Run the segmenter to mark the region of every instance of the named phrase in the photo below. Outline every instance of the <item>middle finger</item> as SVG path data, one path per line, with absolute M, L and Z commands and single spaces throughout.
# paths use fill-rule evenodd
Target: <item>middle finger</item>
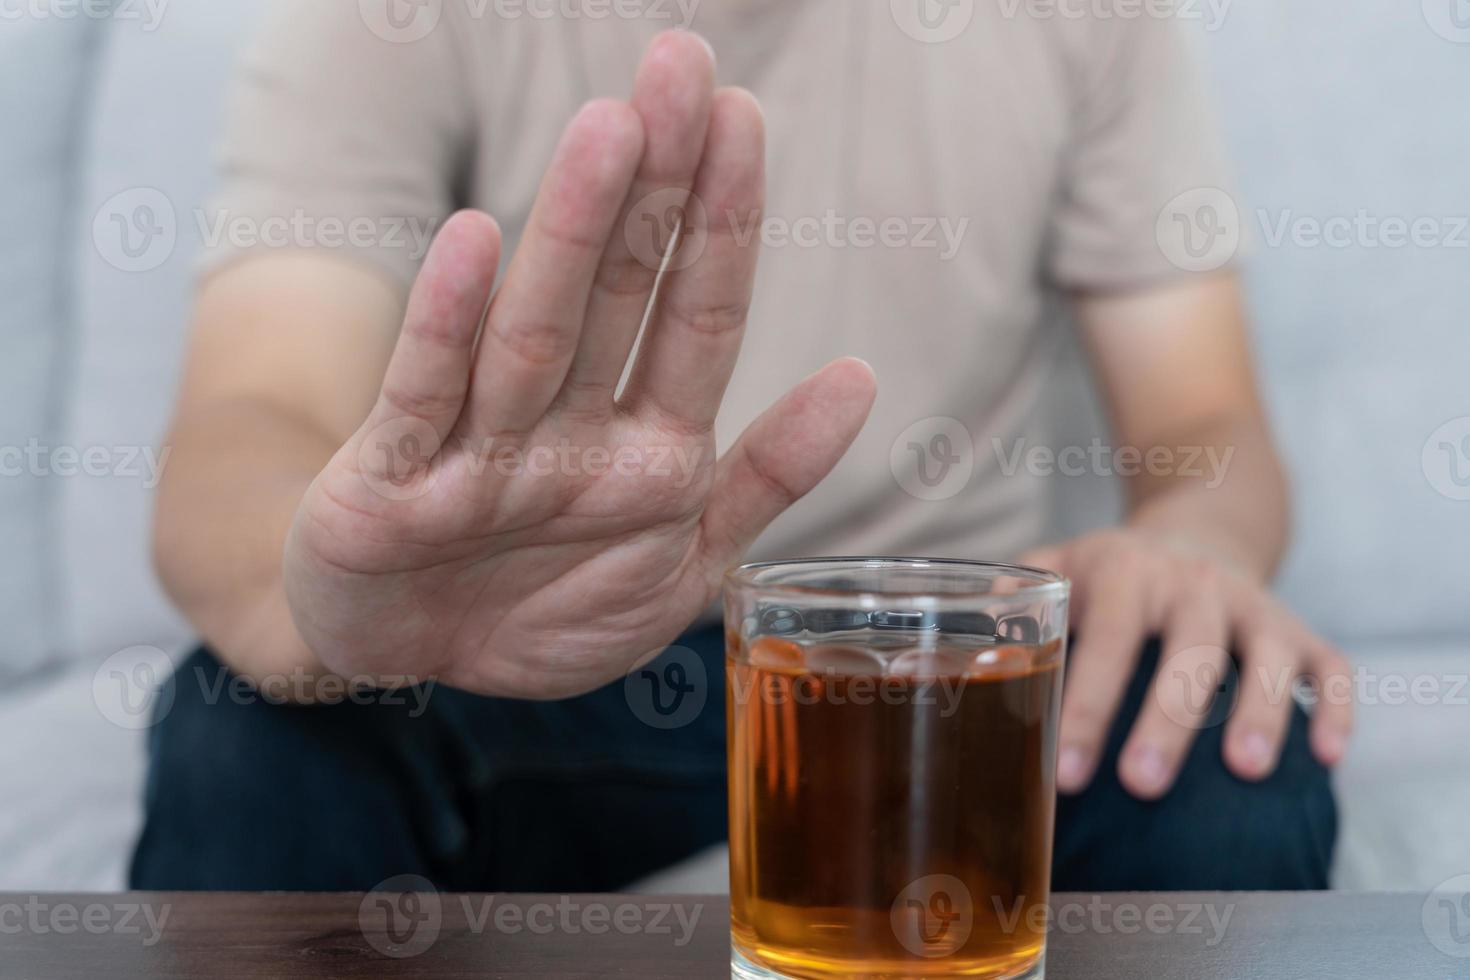
M 698 36 L 682 31 L 667 31 L 652 41 L 635 80 L 632 104 L 642 120 L 646 136 L 643 158 L 597 271 L 587 309 L 585 333 L 556 403 L 574 413 L 598 416 L 612 411 L 616 389 L 653 292 L 661 259 L 665 216 L 682 212 L 702 156 L 713 96 L 714 62 L 708 47 Z
M 1159 664 L 1151 685 L 1151 694 L 1144 702 L 1119 759 L 1119 778 L 1136 797 L 1151 799 L 1161 796 L 1172 785 L 1197 734 L 1208 718 L 1230 658 L 1225 647 L 1229 637 L 1229 624 L 1218 594 L 1199 589 L 1180 598 L 1168 612 Z

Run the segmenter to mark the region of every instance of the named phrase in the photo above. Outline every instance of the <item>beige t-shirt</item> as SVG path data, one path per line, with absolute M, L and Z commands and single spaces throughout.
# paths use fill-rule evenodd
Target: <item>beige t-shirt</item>
M 1004 558 L 1047 537 L 1046 480 L 1012 455 L 1021 435 L 1032 437 L 1067 324 L 1057 302 L 1068 290 L 1123 289 L 1181 274 L 1155 237 L 1160 213 L 1182 191 L 1223 185 L 1219 154 L 1178 22 L 1135 13 L 1149 5 L 1043 4 L 1012 0 L 579 0 L 280 0 L 242 68 L 224 154 L 224 189 L 218 206 L 234 226 L 292 228 L 272 244 L 221 243 L 207 259 L 217 265 L 255 247 L 331 247 L 409 284 L 432 225 L 463 205 L 494 213 L 513 249 L 560 130 L 585 99 L 627 95 L 644 44 L 658 30 L 691 21 L 719 53 L 719 82 L 749 87 L 765 107 L 768 123 L 768 197 L 760 271 L 744 349 L 716 428 L 721 448 L 788 387 L 836 356 L 855 354 L 875 366 L 881 390 L 870 422 L 832 477 L 775 523 L 753 551 L 755 557 L 831 554 L 904 554 Z

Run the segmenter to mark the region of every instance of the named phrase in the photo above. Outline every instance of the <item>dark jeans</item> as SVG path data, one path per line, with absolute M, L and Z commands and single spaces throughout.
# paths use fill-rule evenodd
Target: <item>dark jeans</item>
M 173 676 L 174 696 L 152 729 L 145 826 L 130 869 L 132 888 L 166 890 L 366 890 L 398 874 L 420 874 L 445 890 L 573 892 L 615 889 L 726 838 L 722 634 L 717 626 L 685 636 L 679 669 L 654 675 L 696 689 L 700 664 L 707 679 L 704 708 L 692 713 L 644 676 L 571 700 L 549 703 L 486 698 L 443 687 L 405 692 L 392 700 L 309 708 L 274 705 L 231 691 L 224 670 L 207 650 L 196 651 Z M 1118 753 L 1157 662 L 1157 644 L 1149 644 L 1094 783 L 1084 794 L 1059 800 L 1053 882 L 1060 891 L 1317 889 L 1326 887 L 1337 819 L 1328 776 L 1307 751 L 1306 717 L 1297 709 L 1278 772 L 1258 785 L 1238 781 L 1220 763 L 1222 725 L 1202 731 L 1176 788 L 1159 803 L 1130 798 L 1114 776 Z

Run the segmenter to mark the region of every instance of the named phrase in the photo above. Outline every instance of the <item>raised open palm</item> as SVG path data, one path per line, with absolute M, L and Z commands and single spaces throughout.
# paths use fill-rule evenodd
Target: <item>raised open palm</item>
M 503 281 L 491 297 L 500 246 L 499 230 L 484 213 L 458 213 L 441 231 L 414 286 L 398 343 L 371 416 L 309 487 L 284 553 L 286 589 L 298 628 L 325 665 L 343 674 L 437 678 L 475 692 L 554 698 L 583 692 L 619 677 L 673 640 L 714 597 L 722 573 L 770 521 L 829 473 L 861 427 L 875 394 L 872 372 L 858 360 L 836 361 L 789 392 L 717 459 L 712 427 L 739 350 L 756 267 L 756 240 L 739 245 L 723 219 L 701 222 L 698 257 L 669 264 L 624 392 L 617 389 L 654 291 L 657 269 L 635 235 L 649 218 L 657 228 L 693 194 L 703 205 L 689 215 L 737 216 L 736 228 L 761 212 L 764 185 L 762 116 L 753 98 L 740 90 L 713 88 L 714 62 L 702 41 L 689 34 L 665 33 L 652 43 L 636 78 L 632 102 L 590 102 L 567 126 Z

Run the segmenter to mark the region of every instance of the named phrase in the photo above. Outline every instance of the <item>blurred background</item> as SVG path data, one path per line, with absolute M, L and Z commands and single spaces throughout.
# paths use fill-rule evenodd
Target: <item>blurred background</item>
M 1470 2 L 1451 0 L 1346 5 L 1325 0 L 1191 0 L 1178 11 L 1199 43 L 1238 176 L 1238 191 L 1180 203 L 1180 215 L 1161 214 L 1161 247 L 1179 217 L 1192 249 L 1243 250 L 1259 363 L 1276 429 L 1295 482 L 1296 541 L 1278 585 L 1282 596 L 1355 659 L 1359 722 L 1354 750 L 1337 775 L 1344 819 L 1334 883 L 1345 889 L 1426 889 L 1470 870 L 1470 762 L 1470 270 L 1470 133 L 1463 100 L 1470 87 Z M 0 400 L 0 836 L 0 889 L 119 889 L 139 818 L 151 692 L 191 636 L 155 586 L 146 548 L 150 495 L 168 455 L 162 443 L 190 307 L 194 266 L 208 227 L 197 219 L 212 188 L 211 160 L 233 62 L 261 12 L 258 0 L 5 0 L 0 3 Z M 1057 477 L 1046 484 L 1061 531 L 1102 524 L 1117 508 L 1117 490 L 1106 477 Z M 1079 357 L 1055 383 L 1054 445 L 1085 445 L 1101 428 Z

